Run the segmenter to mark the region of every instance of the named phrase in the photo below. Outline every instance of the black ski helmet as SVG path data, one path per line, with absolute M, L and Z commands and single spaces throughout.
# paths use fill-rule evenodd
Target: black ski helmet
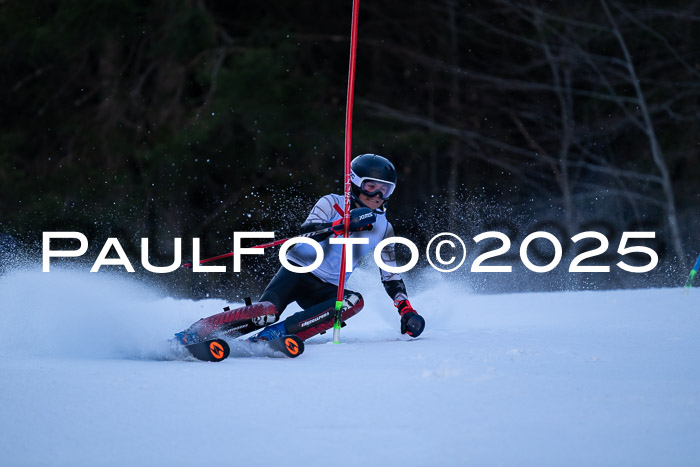
M 380 194 L 382 198 L 385 202 L 379 210 L 383 212 L 388 198 L 392 194 L 397 182 L 397 173 L 393 164 L 387 159 L 381 156 L 374 154 L 363 154 L 354 158 L 351 163 L 351 174 L 352 196 L 353 200 L 362 206 L 365 206 L 359 199 L 359 194 L 363 192 L 368 196 L 376 195 L 377 192 L 370 193 L 363 189 L 363 184 L 369 180 L 381 182 L 389 186 L 389 190 Z

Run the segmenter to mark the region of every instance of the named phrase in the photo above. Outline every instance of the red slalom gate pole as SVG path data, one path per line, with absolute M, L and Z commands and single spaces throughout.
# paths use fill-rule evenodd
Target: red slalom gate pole
M 347 238 L 349 234 L 350 199 L 351 181 L 350 177 L 351 167 L 351 149 L 352 115 L 354 91 L 355 71 L 359 6 L 359 0 L 353 0 L 353 8 L 351 30 L 351 38 L 346 113 L 345 137 L 344 198 L 344 222 L 343 238 Z M 339 344 L 342 315 L 342 307 L 344 295 L 346 260 L 346 245 L 342 244 L 342 250 L 338 289 L 335 307 L 335 316 L 333 336 L 333 342 Z

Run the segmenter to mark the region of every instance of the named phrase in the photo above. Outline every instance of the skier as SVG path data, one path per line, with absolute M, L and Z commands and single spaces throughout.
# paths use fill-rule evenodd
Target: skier
M 218 333 L 246 334 L 264 327 L 251 341 L 271 340 L 294 334 L 303 340 L 330 329 L 334 325 L 335 303 L 339 279 L 342 245 L 329 243 L 329 237 L 342 234 L 344 196 L 330 193 L 322 197 L 315 205 L 300 229 L 301 234 L 326 229 L 330 232 L 310 238 L 319 242 L 324 254 L 322 263 L 312 272 L 296 273 L 281 267 L 265 289 L 258 303 L 200 320 L 189 329 L 175 335 L 185 344 Z M 363 154 L 353 159 L 351 166 L 352 200 L 350 216 L 350 238 L 367 238 L 368 244 L 352 245 L 352 257 L 353 269 L 365 254 L 372 252 L 379 242 L 394 235 L 392 226 L 386 218 L 386 205 L 396 185 L 397 173 L 392 163 L 384 157 L 373 154 Z M 398 310 L 400 318 L 400 332 L 416 338 L 424 331 L 425 321 L 410 304 L 404 283 L 400 275 L 380 270 L 382 283 Z M 310 244 L 298 243 L 288 250 L 286 258 L 294 266 L 311 266 L 316 258 L 316 252 Z M 345 289 L 341 318 L 343 323 L 362 309 L 364 304 L 362 295 Z M 382 259 L 388 266 L 396 266 L 394 244 L 389 244 L 382 252 Z M 280 322 L 280 316 L 288 305 L 295 300 L 302 310 Z M 347 280 L 351 273 L 346 273 Z

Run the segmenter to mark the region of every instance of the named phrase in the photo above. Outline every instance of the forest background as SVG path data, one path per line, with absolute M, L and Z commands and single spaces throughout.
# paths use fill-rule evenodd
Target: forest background
M 365 0 L 361 1 L 352 154 L 377 153 L 392 159 L 399 172 L 399 185 L 389 204 L 389 217 L 397 233 L 414 241 L 422 251 L 432 236 L 446 230 L 467 241 L 469 262 L 448 277 L 483 292 L 682 285 L 700 247 L 700 106 L 700 2 L 615 2 L 607 0 L 560 2 L 500 0 L 489 2 Z M 204 257 L 231 251 L 233 231 L 275 231 L 278 238 L 293 236 L 317 198 L 329 192 L 342 193 L 345 107 L 351 13 L 351 1 L 113 1 L 75 0 L 18 2 L 0 0 L 0 271 L 18 260 L 40 256 L 42 231 L 81 231 L 91 240 L 87 258 L 93 262 L 107 237 L 117 237 L 144 280 L 155 281 L 177 296 L 238 298 L 259 293 L 279 265 L 275 252 L 245 260 L 245 273 L 234 274 L 228 261 L 226 274 L 145 274 L 140 265 L 140 238 L 149 237 L 152 264 L 171 264 L 174 237 L 183 238 L 183 261 L 191 254 L 191 238 L 200 238 Z M 564 246 L 564 260 L 554 273 L 536 274 L 523 267 L 516 248 L 527 234 L 540 230 L 553 232 Z M 654 249 L 662 260 L 651 274 L 631 274 L 614 267 L 622 231 L 655 231 L 656 240 L 638 242 Z M 610 240 L 609 251 L 584 264 L 610 264 L 612 273 L 568 274 L 567 265 L 575 255 L 598 244 L 594 241 L 573 244 L 571 236 L 590 229 L 604 233 Z M 471 237 L 490 230 L 505 232 L 514 243 L 509 252 L 484 264 L 513 264 L 514 273 L 469 273 L 469 264 L 477 255 L 500 245 L 497 241 L 474 244 Z M 546 241 L 538 241 L 531 253 L 541 265 L 552 259 Z

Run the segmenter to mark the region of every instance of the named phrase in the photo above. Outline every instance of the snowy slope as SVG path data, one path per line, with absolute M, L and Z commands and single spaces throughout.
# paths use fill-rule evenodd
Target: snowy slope
M 200 317 L 218 312 L 226 303 L 219 300 L 195 301 L 166 298 L 145 286 L 112 275 L 54 270 L 50 273 L 23 270 L 0 278 L 0 465 L 145 465 L 188 466 L 216 462 L 220 465 L 446 465 L 699 465 L 700 453 L 700 293 L 669 289 L 602 292 L 478 295 L 459 290 L 434 273 L 410 284 L 413 305 L 426 317 L 428 328 L 421 338 L 413 341 L 398 334 L 398 316 L 377 280 L 375 271 L 355 273 L 348 287 L 362 291 L 368 305 L 342 332 L 343 345 L 330 344 L 330 333 L 308 341 L 306 353 L 298 359 L 266 358 L 231 358 L 219 364 L 175 359 L 165 340 Z

